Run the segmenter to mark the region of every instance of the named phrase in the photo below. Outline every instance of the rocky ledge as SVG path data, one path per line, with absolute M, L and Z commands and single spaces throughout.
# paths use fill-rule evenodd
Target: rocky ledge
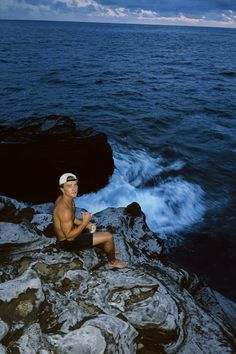
M 2 167 L 1 172 L 1 192 L 8 196 L 22 200 L 39 203 L 54 199 L 57 189 L 57 182 L 61 174 L 68 172 L 73 172 L 79 176 L 79 190 L 80 194 L 96 191 L 106 185 L 114 169 L 114 164 L 111 148 L 104 133 L 95 132 L 91 128 L 81 129 L 75 125 L 70 117 L 53 115 L 42 117 L 33 117 L 20 123 L 15 127 L 0 126 L 0 163 Z
M 236 349 L 235 334 L 236 312 L 236 304 L 227 299 L 201 282 L 195 274 L 190 274 L 169 261 L 164 255 L 162 241 L 146 226 L 145 217 L 138 204 L 134 203 L 125 208 L 110 208 L 96 214 L 94 218 L 99 230 L 109 230 L 114 234 L 117 256 L 129 262 L 129 266 L 122 270 L 112 271 L 108 269 L 105 255 L 98 249 L 85 250 L 78 253 L 71 253 L 60 251 L 51 232 L 51 204 L 29 208 L 22 208 L 18 202 L 2 197 L 1 202 L 0 242 L 1 246 L 0 299 L 0 353 L 30 353 L 100 354 L 104 353 L 117 354 L 199 353 L 217 354 L 234 353 Z

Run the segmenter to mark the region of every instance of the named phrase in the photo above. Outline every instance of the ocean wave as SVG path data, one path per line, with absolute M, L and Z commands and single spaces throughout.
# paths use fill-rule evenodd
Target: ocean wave
M 109 184 L 98 192 L 85 195 L 76 198 L 75 203 L 77 207 L 84 208 L 94 213 L 102 210 L 108 207 L 124 207 L 134 201 L 138 202 L 146 216 L 148 226 L 154 231 L 158 233 L 160 237 L 164 238 L 168 235 L 181 231 L 199 221 L 203 218 L 206 208 L 204 201 L 204 192 L 200 186 L 190 183 L 180 176 L 161 178 L 162 172 L 168 172 L 179 171 L 184 167 L 184 163 L 179 160 L 169 164 L 163 157 L 153 157 L 146 152 L 144 151 L 114 152 L 115 170 Z M 153 182 L 150 188 L 150 179 Z

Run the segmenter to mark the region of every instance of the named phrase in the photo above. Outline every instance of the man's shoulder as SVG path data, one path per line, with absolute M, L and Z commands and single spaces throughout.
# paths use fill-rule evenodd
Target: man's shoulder
M 55 202 L 54 205 L 53 209 L 55 210 L 58 206 L 60 202 L 60 201 L 59 197 L 58 197 Z
M 61 210 L 65 210 L 66 208 L 66 206 L 63 202 L 61 197 L 58 197 L 56 201 L 55 200 L 54 208 L 54 212 L 57 212 Z
M 65 214 L 72 214 L 72 208 L 71 210 L 70 206 L 66 205 L 62 198 L 59 197 L 56 201 L 54 207 L 54 213 L 59 214 L 60 216 L 61 212 L 63 214 L 67 213 Z

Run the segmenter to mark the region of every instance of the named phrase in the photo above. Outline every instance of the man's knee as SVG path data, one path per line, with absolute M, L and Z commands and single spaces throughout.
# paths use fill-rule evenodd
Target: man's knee
M 113 241 L 113 236 L 110 232 L 106 232 L 106 236 L 108 241 Z

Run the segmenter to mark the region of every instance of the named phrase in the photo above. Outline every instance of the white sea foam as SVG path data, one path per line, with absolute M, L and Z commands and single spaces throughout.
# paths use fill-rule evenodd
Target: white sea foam
M 107 186 L 96 193 L 89 194 L 76 198 L 75 202 L 77 207 L 84 208 L 94 213 L 109 207 L 124 207 L 134 201 L 138 202 L 146 216 L 149 227 L 163 238 L 167 234 L 178 232 L 195 223 L 201 220 L 206 210 L 204 203 L 204 193 L 200 186 L 191 183 L 186 181 L 181 177 L 166 177 L 166 179 L 161 178 L 161 173 L 181 170 L 184 165 L 183 161 L 177 161 L 173 163 L 169 164 L 161 157 L 152 157 L 144 151 L 129 151 L 128 153 L 114 152 L 115 170 L 110 182 Z

